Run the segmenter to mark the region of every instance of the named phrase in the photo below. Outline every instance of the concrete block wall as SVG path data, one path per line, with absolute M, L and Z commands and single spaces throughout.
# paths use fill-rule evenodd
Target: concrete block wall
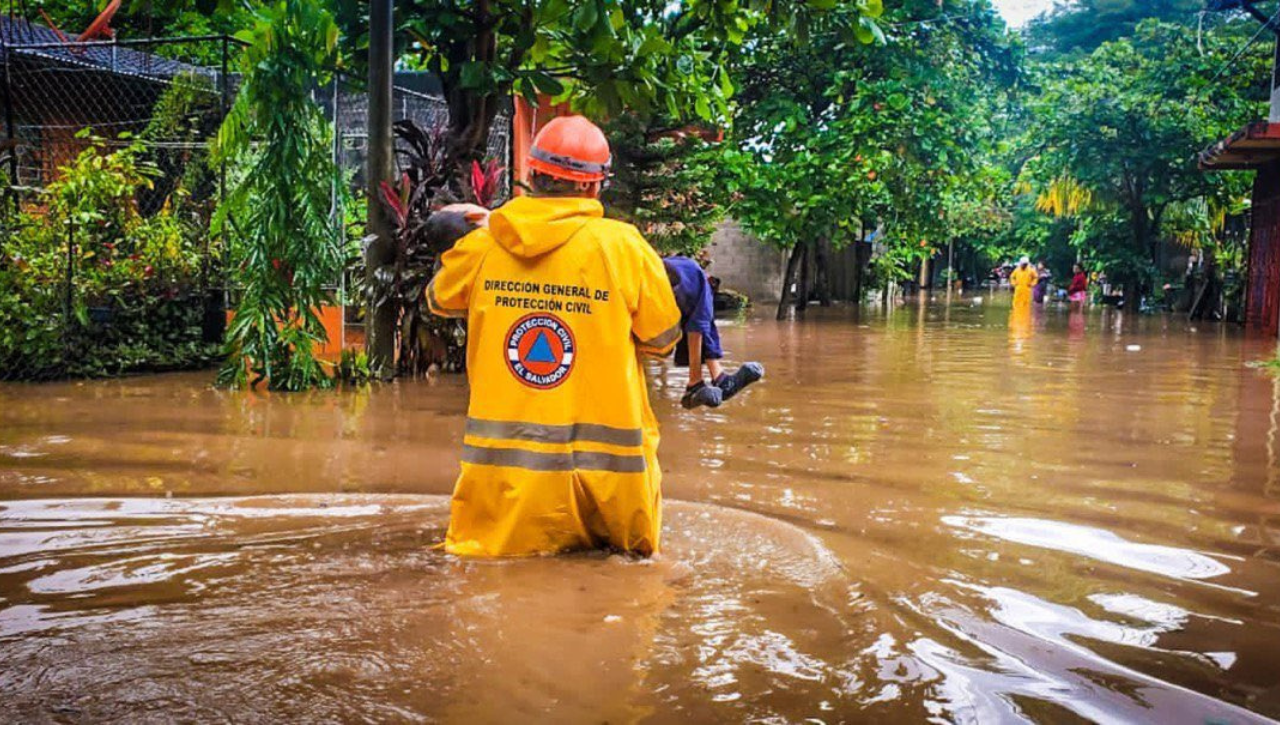
M 710 251 L 712 262 L 708 273 L 721 279 L 723 286 L 743 293 L 756 303 L 778 302 L 786 263 L 786 254 L 757 240 L 744 231 L 733 220 L 725 220 L 712 236 Z

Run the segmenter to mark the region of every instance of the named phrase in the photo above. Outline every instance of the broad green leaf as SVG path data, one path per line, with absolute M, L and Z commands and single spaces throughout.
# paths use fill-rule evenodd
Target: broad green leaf
M 875 35 L 871 29 L 864 23 L 860 21 L 853 29 L 856 38 L 860 43 L 867 44 L 872 44 L 875 40 Z
M 530 74 L 533 83 L 537 90 L 550 96 L 555 97 L 565 93 L 565 87 L 562 82 L 546 73 L 541 71 L 535 71 Z
M 597 6 L 594 0 L 589 0 L 586 2 L 581 3 L 575 13 L 575 27 L 580 31 L 589 31 L 595 26 L 598 20 Z

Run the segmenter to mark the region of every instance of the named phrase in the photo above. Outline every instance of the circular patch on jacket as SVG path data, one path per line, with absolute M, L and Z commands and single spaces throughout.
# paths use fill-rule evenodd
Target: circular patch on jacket
M 517 321 L 508 332 L 507 338 L 506 357 L 508 366 L 513 375 L 530 387 L 541 389 L 551 389 L 562 383 L 572 370 L 575 353 L 575 343 L 573 333 L 563 321 L 552 315 L 544 313 L 536 313 L 525 316 Z

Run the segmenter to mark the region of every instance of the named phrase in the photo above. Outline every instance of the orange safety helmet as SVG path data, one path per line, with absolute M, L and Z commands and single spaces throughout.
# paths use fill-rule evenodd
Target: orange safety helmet
M 601 129 L 583 116 L 556 117 L 546 124 L 536 135 L 529 156 L 529 165 L 532 170 L 552 177 L 579 182 L 596 182 L 605 180 L 610 169 L 611 155 L 607 139 Z

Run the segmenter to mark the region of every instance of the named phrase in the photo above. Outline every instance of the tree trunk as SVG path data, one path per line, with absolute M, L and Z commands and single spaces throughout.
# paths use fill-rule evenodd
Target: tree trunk
M 796 272 L 801 254 L 801 246 L 798 242 L 790 252 L 782 286 L 782 290 L 776 315 L 777 320 L 785 319 L 788 302 L 791 296 L 792 287 L 795 281 Z
M 1224 317 L 1222 304 L 1221 289 L 1218 285 L 1216 270 L 1216 260 L 1212 250 L 1205 250 L 1201 273 L 1203 280 L 1191 300 L 1191 304 L 1188 311 L 1188 319 L 1203 319 L 1207 313 L 1210 319 L 1216 320 Z
M 954 241 L 948 241 L 947 258 L 946 281 L 945 285 L 948 298 L 952 295 L 954 287 L 952 282 L 955 278 L 954 255 Z
M 1133 205 L 1130 210 L 1135 249 L 1141 252 L 1150 253 L 1149 232 L 1149 221 L 1146 209 L 1140 205 Z M 1142 296 L 1143 283 L 1141 275 L 1134 273 L 1125 280 L 1125 310 L 1134 313 L 1139 312 Z
M 393 0 L 374 0 L 370 13 L 367 181 L 368 185 L 368 230 L 374 237 L 365 252 L 366 286 L 371 292 L 377 289 L 377 273 L 380 268 L 395 263 L 397 254 L 392 235 L 392 225 L 385 207 L 379 203 L 379 183 L 393 179 L 394 164 L 392 135 L 393 63 L 392 52 Z M 371 367 L 376 377 L 389 380 L 394 374 L 396 325 L 396 308 L 389 300 L 379 307 L 370 302 L 366 322 L 367 350 Z
M 852 298 L 856 306 L 860 306 L 863 292 L 863 253 L 865 234 L 865 230 L 863 224 L 859 221 L 858 232 L 858 237 L 854 243 L 854 268 L 852 292 Z
M 450 150 L 449 159 L 461 163 L 483 159 L 487 150 L 488 138 L 499 108 L 499 100 L 497 96 L 482 94 L 454 87 L 445 91 L 450 117 L 448 140 Z
M 852 292 L 852 300 L 855 305 L 860 305 L 863 297 L 863 276 L 864 258 L 863 251 L 865 247 L 862 241 L 860 240 L 854 242 L 854 266 Z
M 1141 294 L 1141 280 L 1138 274 L 1133 274 L 1124 279 L 1124 311 L 1137 314 L 1140 310 Z
M 1204 251 L 1204 274 L 1208 287 L 1209 301 L 1214 321 L 1225 321 L 1227 315 L 1225 297 L 1225 290 L 1218 278 L 1218 266 L 1215 253 L 1211 248 Z
M 445 51 L 449 61 L 449 71 L 442 75 L 443 92 L 449 109 L 449 160 L 460 163 L 484 159 L 491 129 L 503 100 L 511 96 L 511 83 L 502 83 L 484 92 L 462 87 L 461 70 L 467 63 L 476 62 L 514 69 L 520 65 L 524 54 L 513 49 L 510 57 L 500 62 L 498 56 L 497 18 L 490 12 L 491 0 L 477 0 L 474 11 L 475 31 L 473 38 L 461 37 Z M 531 11 L 526 11 L 523 20 L 524 25 L 531 28 L 533 21 Z
M 815 252 L 816 280 L 816 290 L 821 306 L 829 308 L 832 304 L 830 278 L 830 239 L 824 236 L 817 241 Z
M 811 290 L 813 255 L 812 249 L 814 245 L 812 241 L 806 240 L 802 245 L 802 257 L 800 265 L 800 276 L 796 302 L 796 312 L 805 312 L 810 299 Z

